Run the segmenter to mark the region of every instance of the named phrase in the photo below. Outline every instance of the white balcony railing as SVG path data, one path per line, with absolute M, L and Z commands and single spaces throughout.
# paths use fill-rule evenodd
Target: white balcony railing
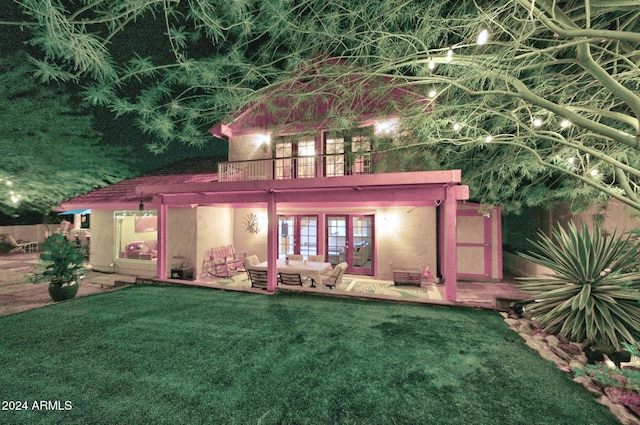
M 241 161 L 235 161 L 218 163 L 218 181 L 223 182 L 302 178 L 312 178 L 326 176 L 340 176 L 356 174 L 371 174 L 371 152 L 350 155 L 345 161 L 345 154 L 331 155 L 304 156 L 288 158 L 276 158 Z

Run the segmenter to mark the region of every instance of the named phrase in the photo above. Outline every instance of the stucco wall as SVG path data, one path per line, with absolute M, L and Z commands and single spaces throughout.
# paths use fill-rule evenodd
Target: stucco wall
M 255 134 L 232 137 L 229 141 L 229 161 L 243 161 L 257 159 L 269 158 L 269 136 L 265 133 L 263 134 Z
M 202 263 L 210 249 L 220 246 L 225 246 L 234 243 L 233 236 L 233 227 L 234 219 L 231 208 L 227 207 L 199 207 L 196 209 L 197 228 L 197 232 L 194 245 L 195 245 L 194 258 L 197 276 L 202 272 Z M 234 245 L 238 251 L 238 247 Z
M 168 208 L 167 215 L 167 257 L 168 275 L 171 267 L 179 267 L 184 264 L 193 267 L 196 265 L 197 255 L 197 212 L 196 208 Z
M 387 279 L 391 278 L 394 269 L 422 269 L 427 265 L 435 276 L 438 270 L 437 263 L 437 234 L 436 207 L 390 207 L 377 209 L 376 216 L 377 270 L 377 276 Z
M 36 241 L 40 243 L 44 242 L 47 226 L 42 224 L 37 225 L 30 225 L 8 226 L 0 226 L 0 235 L 5 234 L 13 236 L 17 240 L 29 241 L 30 242 Z M 54 230 L 58 225 L 49 225 Z
M 437 244 L 436 209 L 432 207 L 390 207 L 386 208 L 369 208 L 365 211 L 352 208 L 335 208 L 325 209 L 319 213 L 316 209 L 286 210 L 279 211 L 279 214 L 319 214 L 319 231 L 318 252 L 323 254 L 325 247 L 325 217 L 329 214 L 356 214 L 360 213 L 375 214 L 375 223 L 376 251 L 372 254 L 376 256 L 376 276 L 387 279 L 391 278 L 393 269 L 421 269 L 428 265 L 433 274 L 437 274 Z M 239 208 L 234 211 L 234 242 L 237 251 L 245 252 L 249 255 L 256 254 L 261 261 L 265 261 L 267 257 L 267 228 L 266 209 L 254 208 Z M 260 232 L 256 234 L 249 233 L 245 227 L 246 216 L 250 213 L 256 214 L 261 224 Z
M 233 235 L 234 245 L 237 252 L 244 252 L 248 255 L 257 255 L 261 262 L 267 260 L 267 215 L 266 208 L 236 208 L 233 212 L 234 219 L 233 222 Z M 258 218 L 260 230 L 258 233 L 252 233 L 246 230 L 246 218 L 251 213 L 255 214 Z
M 594 216 L 601 216 L 602 220 L 601 227 L 606 233 L 612 233 L 615 231 L 620 234 L 640 227 L 640 218 L 636 217 L 632 217 L 630 208 L 626 206 L 619 201 L 611 199 L 604 205 L 596 206 L 583 213 L 575 215 L 573 219 L 576 223 L 583 221 L 590 225 L 593 225 Z
M 114 235 L 115 229 L 112 210 L 100 210 L 92 209 L 91 225 L 92 225 L 91 233 L 90 262 L 95 269 L 102 271 L 114 271 L 111 266 L 114 262 Z

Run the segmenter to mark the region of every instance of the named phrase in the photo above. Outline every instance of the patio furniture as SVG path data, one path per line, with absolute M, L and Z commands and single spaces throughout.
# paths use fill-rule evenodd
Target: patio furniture
M 251 281 L 251 288 L 267 289 L 268 278 L 267 277 L 267 270 L 247 269 L 247 272 Z
M 290 254 L 292 255 L 287 255 L 287 258 L 292 261 L 303 261 L 303 255 Z
M 157 240 L 147 240 L 145 241 L 137 241 L 131 242 L 127 244 L 125 254 L 125 258 L 130 259 L 134 259 L 153 260 L 157 259 Z M 78 238 L 78 244 L 80 241 Z
M 249 270 L 249 269 L 259 264 L 259 260 L 257 256 L 258 255 L 252 255 L 245 257 L 243 260 L 243 265 L 250 279 Z
M 21 252 L 25 253 L 30 252 L 28 253 L 34 252 L 34 248 L 37 252 L 38 246 L 38 242 L 36 241 L 27 242 L 23 241 L 18 242 L 12 235 L 7 235 L 4 241 L 13 247 L 8 253 L 14 253 Z
M 209 262 L 207 266 L 210 270 L 207 272 L 217 277 L 230 277 L 230 272 L 239 270 L 239 268 L 243 266 L 243 258 L 235 258 L 235 252 L 232 245 L 229 245 L 212 248 Z M 230 255 L 230 250 L 233 253 Z
M 294 273 L 298 273 L 304 276 L 310 277 L 313 281 L 312 286 L 315 286 L 315 283 L 322 281 L 322 273 L 332 270 L 332 267 L 330 263 L 322 262 L 309 262 L 290 260 L 288 264 L 287 264 L 286 260 L 277 260 L 276 266 L 277 272 Z M 253 269 L 257 269 L 266 271 L 268 268 L 268 262 L 263 262 L 253 267 Z
M 366 241 L 362 241 L 354 246 L 353 259 L 355 267 L 363 267 L 369 259 L 371 250 L 369 243 Z
M 346 262 L 344 262 L 337 265 L 334 269 L 332 273 L 321 280 L 322 285 L 329 287 L 331 289 L 335 288 L 338 284 L 342 283 L 342 278 L 347 267 L 348 266 Z
M 325 256 L 322 254 L 318 255 L 309 255 L 308 257 L 308 261 L 313 262 L 325 262 Z
M 227 255 L 231 262 L 237 262 L 242 260 L 247 256 L 247 252 L 236 252 L 233 244 L 229 245 L 227 245 Z
M 419 270 L 393 270 L 393 276 L 394 286 L 401 285 L 415 285 L 420 286 L 421 284 L 423 272 Z
M 292 285 L 296 285 L 303 286 L 303 279 L 300 273 L 290 272 L 278 272 L 278 280 L 279 284 Z

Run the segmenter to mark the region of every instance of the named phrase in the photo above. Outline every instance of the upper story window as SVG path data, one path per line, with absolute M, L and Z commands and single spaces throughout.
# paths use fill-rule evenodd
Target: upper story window
M 311 136 L 301 138 L 285 137 L 277 139 L 274 144 L 275 170 L 275 179 L 308 178 L 316 177 L 316 153 L 315 138 Z
M 324 144 L 326 154 L 324 167 L 326 176 L 337 176 L 357 174 L 365 174 L 370 173 L 371 163 L 372 141 L 373 128 L 366 127 L 348 131 L 336 132 L 329 132 L 325 133 Z

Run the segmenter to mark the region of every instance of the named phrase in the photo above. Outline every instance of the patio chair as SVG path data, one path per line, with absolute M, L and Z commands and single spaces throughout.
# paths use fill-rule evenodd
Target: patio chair
M 355 245 L 353 254 L 354 266 L 359 267 L 364 267 L 369 259 L 371 251 L 371 248 L 367 241 L 363 241 Z
M 302 261 L 303 259 L 303 255 L 295 255 L 291 254 L 293 255 L 287 255 L 287 257 L 289 260 L 296 261 Z
M 313 262 L 325 262 L 325 256 L 322 254 L 318 255 L 309 255 L 308 257 L 308 261 Z
M 267 270 L 259 270 L 247 268 L 247 272 L 251 281 L 251 288 L 267 289 L 268 278 L 267 277 Z
M 322 279 L 322 285 L 326 286 L 332 289 L 334 288 L 342 282 L 342 278 L 347 267 L 348 266 L 346 262 L 344 262 L 337 265 L 336 266 L 331 274 L 326 277 Z
M 251 278 L 249 274 L 249 269 L 260 263 L 259 259 L 258 259 L 257 255 L 252 255 L 245 257 L 243 260 L 243 264 L 244 268 L 247 273 L 248 277 Z
M 12 246 L 12 249 L 8 252 L 11 253 L 23 252 L 24 253 L 28 252 L 32 252 L 35 247 L 37 250 L 38 241 L 26 242 L 19 242 L 11 235 L 7 235 L 5 242 Z
M 279 272 L 278 276 L 278 280 L 279 284 L 292 285 L 296 285 L 303 286 L 303 279 L 300 273 Z

